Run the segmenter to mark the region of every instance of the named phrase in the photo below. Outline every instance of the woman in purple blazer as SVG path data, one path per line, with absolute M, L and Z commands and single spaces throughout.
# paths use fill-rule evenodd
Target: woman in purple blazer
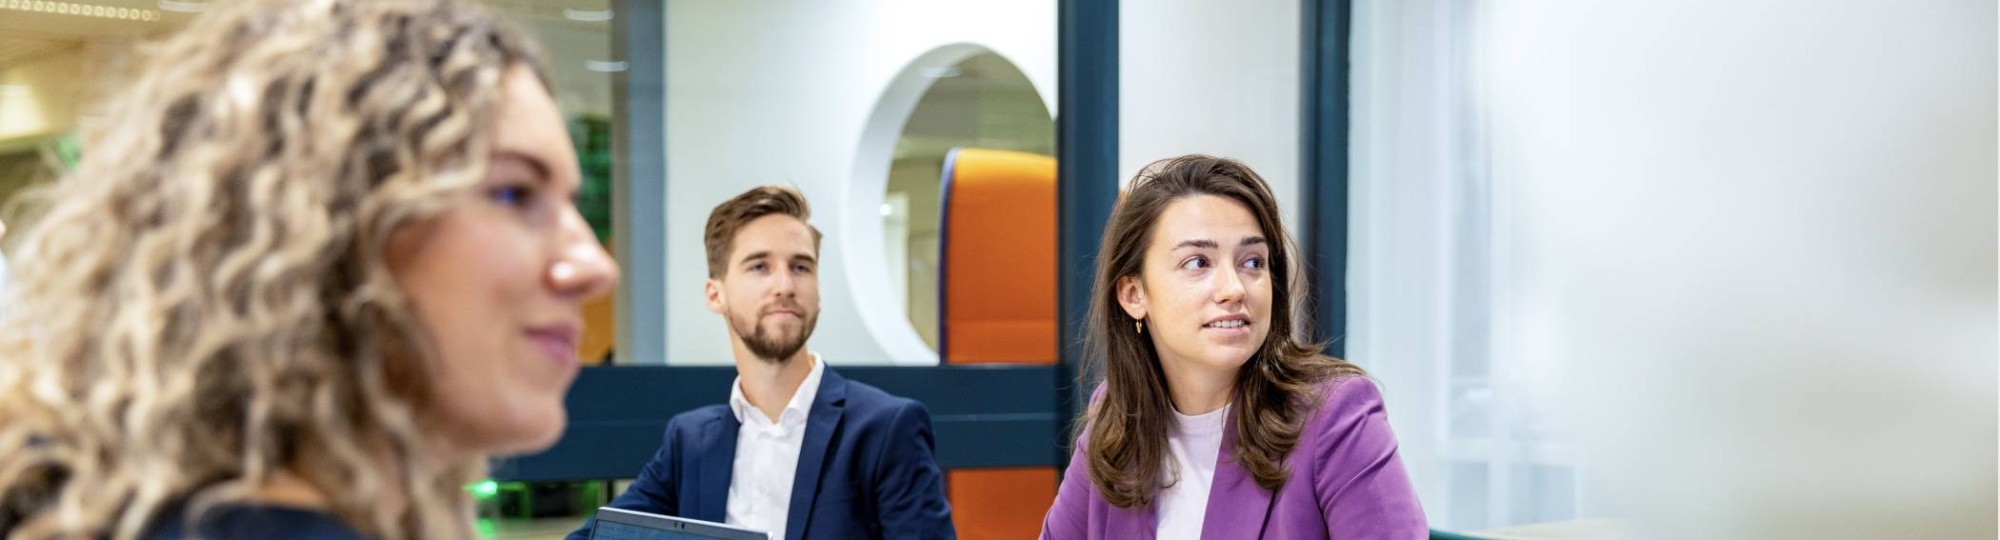
M 1319 347 L 1294 335 L 1293 286 L 1300 286 L 1275 200 L 1264 181 L 1240 162 L 1205 156 L 1184 156 L 1154 163 L 1141 172 L 1113 213 L 1101 245 L 1088 334 L 1089 372 L 1101 370 L 1103 379 L 1080 423 L 1082 433 L 1042 532 L 1042 539 L 1154 538 L 1417 539 L 1427 536 L 1427 523 L 1397 453 L 1379 392 L 1356 365 L 1321 354 Z

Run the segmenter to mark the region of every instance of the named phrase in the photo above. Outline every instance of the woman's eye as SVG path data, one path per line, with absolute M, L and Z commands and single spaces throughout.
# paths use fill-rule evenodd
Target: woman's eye
M 501 204 L 511 206 L 520 206 L 526 204 L 533 194 L 532 188 L 514 185 L 512 186 L 502 186 L 493 188 L 489 193 L 492 199 Z
M 1261 257 L 1252 257 L 1245 260 L 1244 265 L 1246 268 L 1257 269 L 1264 269 L 1266 265 L 1266 261 Z
M 1205 268 L 1208 266 L 1208 262 L 1206 258 L 1197 256 L 1184 261 L 1181 266 L 1182 269 L 1195 270 Z

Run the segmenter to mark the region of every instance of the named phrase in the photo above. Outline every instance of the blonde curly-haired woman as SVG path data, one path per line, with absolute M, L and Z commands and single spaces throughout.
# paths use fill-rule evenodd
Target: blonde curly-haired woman
M 0 323 L 0 535 L 9 538 L 471 538 L 471 502 L 463 486 L 481 476 L 488 456 L 537 450 L 553 443 L 566 422 L 561 398 L 576 374 L 581 303 L 611 290 L 618 272 L 571 202 L 580 178 L 534 44 L 480 7 L 452 0 L 253 0 L 219 6 L 151 51 L 143 69 L 111 106 L 111 125 L 90 136 L 84 161 L 54 188 L 52 207 L 19 244 L 13 301 Z

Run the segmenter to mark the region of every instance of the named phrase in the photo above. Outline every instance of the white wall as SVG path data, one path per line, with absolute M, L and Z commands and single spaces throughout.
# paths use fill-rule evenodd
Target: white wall
M 820 276 L 823 312 L 810 346 L 835 364 L 935 364 L 935 353 L 924 347 L 896 304 L 883 261 L 880 204 L 896 133 L 926 84 L 922 76 L 902 72 L 913 62 L 945 64 L 986 48 L 1013 62 L 1031 80 L 1054 111 L 1056 26 L 1054 2 L 1024 3 L 996 0 L 859 0 L 834 3 L 767 0 L 668 2 L 666 7 L 667 161 L 668 349 L 673 364 L 726 364 L 731 362 L 724 321 L 706 309 L 701 290 L 707 273 L 700 234 L 711 207 L 756 184 L 795 184 L 813 204 L 813 223 L 825 233 Z
M 1055 110 L 1055 4 L 972 0 L 937 2 L 885 0 L 805 4 L 770 1 L 669 3 L 668 7 L 668 323 L 670 355 L 674 363 L 717 364 L 729 362 L 723 321 L 703 307 L 700 290 L 706 267 L 700 251 L 700 230 L 710 207 L 753 185 L 777 182 L 797 185 L 815 205 L 815 222 L 827 235 L 821 279 L 824 310 L 812 346 L 836 363 L 934 363 L 936 359 L 892 306 L 889 281 L 872 261 L 880 258 L 879 179 L 874 179 L 878 142 L 866 134 L 899 131 L 895 108 L 913 106 L 924 82 L 896 79 L 918 56 L 952 44 L 976 46 L 942 55 L 960 58 L 981 47 L 1016 63 Z M 1134 2 L 1121 11 L 1121 151 L 1118 183 L 1154 159 L 1196 152 L 1234 157 L 1248 162 L 1273 185 L 1287 223 L 1298 222 L 1299 4 L 1288 0 L 1262 0 L 1228 5 L 1184 0 L 1166 4 Z M 862 298 L 879 298 L 881 307 L 863 310 Z
M 589 61 L 611 61 L 611 22 L 581 22 L 562 19 L 522 18 L 516 20 L 542 43 L 547 51 L 550 76 L 555 82 L 555 99 L 565 116 L 583 114 L 610 116 L 613 112 L 611 95 L 612 73 L 589 70 Z
M 1549 1 L 1492 3 L 1490 60 L 1497 231 L 1515 241 L 1501 280 L 1513 354 L 1548 362 L 1546 383 L 1560 390 L 1588 464 L 1634 525 L 1652 538 L 1992 538 L 1996 511 L 1996 109 L 1995 4 L 1989 1 L 1861 2 L 1691 0 L 1676 2 Z
M 1250 0 L 1223 2 L 1199 0 L 1126 0 L 1120 4 L 1120 150 L 1117 182 L 1127 180 L 1148 162 L 1194 152 L 1241 159 L 1267 180 L 1280 202 L 1283 220 L 1288 225 L 1298 223 L 1300 74 L 1300 3 L 1295 0 Z

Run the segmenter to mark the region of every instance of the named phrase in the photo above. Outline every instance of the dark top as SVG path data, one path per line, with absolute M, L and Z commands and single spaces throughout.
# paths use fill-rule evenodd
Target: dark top
M 194 530 L 187 527 L 185 511 L 178 508 L 166 512 L 140 537 L 146 540 L 177 540 L 198 538 L 202 540 L 242 540 L 280 538 L 302 540 L 362 540 L 366 538 L 333 515 L 312 510 L 279 506 L 225 505 L 211 510 Z

